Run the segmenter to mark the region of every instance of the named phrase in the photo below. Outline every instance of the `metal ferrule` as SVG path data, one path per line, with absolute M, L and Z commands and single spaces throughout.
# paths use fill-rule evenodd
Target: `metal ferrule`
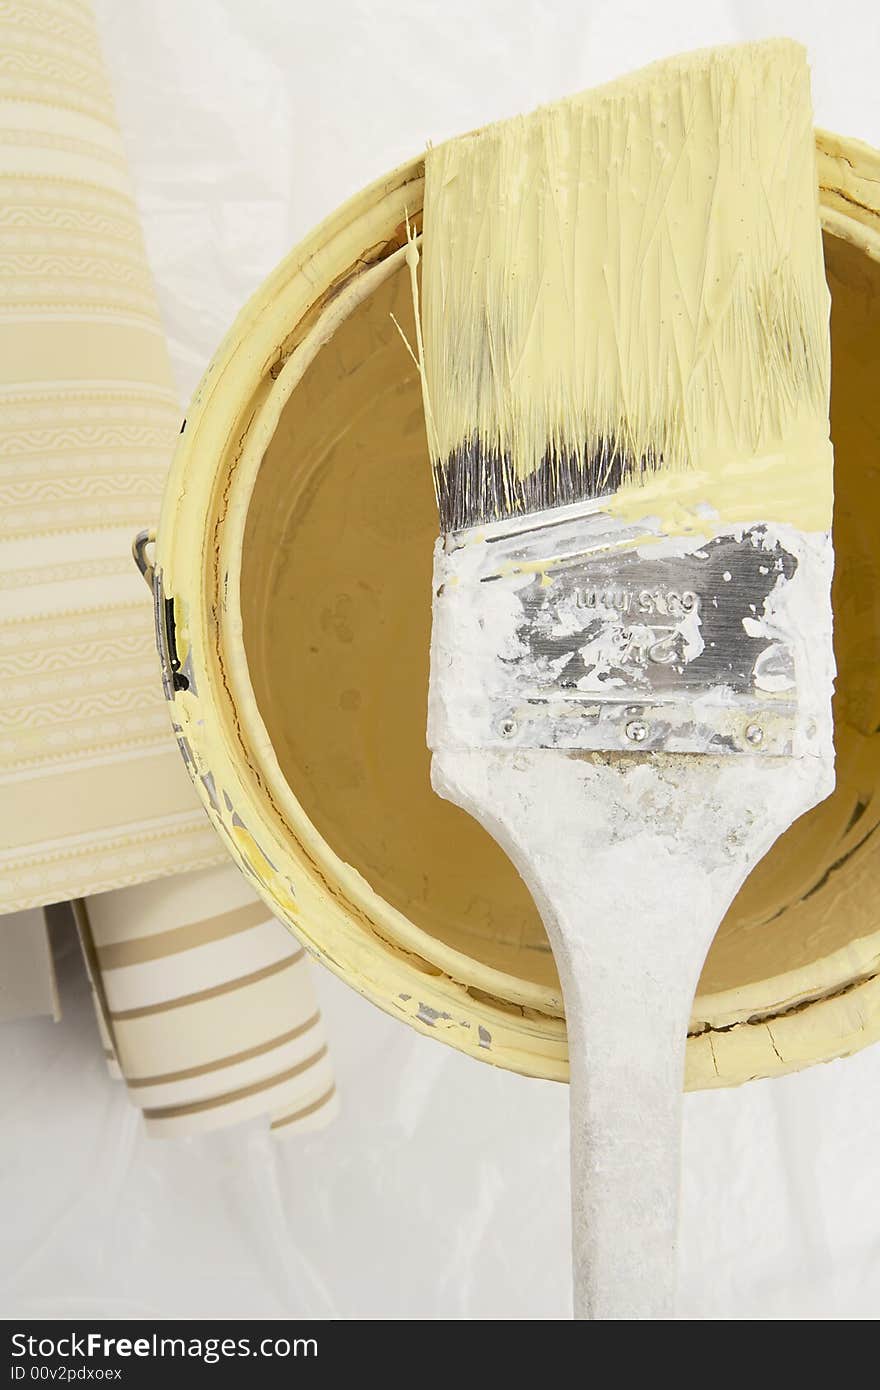
M 807 701 L 799 700 L 799 622 L 811 607 L 810 585 L 827 583 L 827 573 L 816 574 L 814 538 L 769 523 L 734 527 L 706 537 L 668 537 L 650 523 L 628 524 L 604 512 L 599 500 L 450 534 L 436 547 L 429 743 L 433 747 L 549 747 L 576 750 L 662 750 L 668 752 L 776 756 L 808 751 L 816 730 Z

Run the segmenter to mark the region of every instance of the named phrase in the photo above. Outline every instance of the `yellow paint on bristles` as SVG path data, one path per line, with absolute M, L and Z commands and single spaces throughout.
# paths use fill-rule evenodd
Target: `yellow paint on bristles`
M 437 481 L 461 451 L 502 460 L 508 489 L 557 457 L 587 466 L 610 440 L 630 464 L 613 482 L 608 508 L 631 517 L 659 513 L 672 533 L 706 528 L 706 508 L 724 520 L 789 522 L 807 531 L 829 529 L 832 494 L 829 430 L 829 302 L 822 256 L 808 67 L 802 47 L 784 39 L 691 54 L 428 150 L 426 162 L 420 355 L 430 451 Z

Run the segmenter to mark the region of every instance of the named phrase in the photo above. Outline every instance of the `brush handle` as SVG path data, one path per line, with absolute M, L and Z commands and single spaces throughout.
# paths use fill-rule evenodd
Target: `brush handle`
M 598 1320 L 652 1320 L 673 1316 L 683 1067 L 688 1021 L 700 970 L 718 925 L 743 879 L 784 828 L 828 790 L 827 769 L 813 760 L 703 757 L 573 755 L 550 749 L 516 751 L 435 749 L 431 772 L 435 790 L 476 817 L 506 851 L 529 887 L 545 923 L 563 985 L 570 1048 L 573 1264 L 575 1317 Z
M 667 875 L 675 869 L 666 858 L 630 865 L 629 879 L 617 883 L 617 909 L 606 903 L 598 915 L 590 910 L 589 879 L 573 897 L 562 888 L 544 896 L 543 914 L 563 986 L 570 1059 L 571 1195 L 575 1318 L 602 1320 L 670 1319 L 673 1315 L 676 1266 L 682 1098 L 686 1034 L 700 968 L 720 919 L 718 903 L 683 912 L 680 897 L 670 893 Z

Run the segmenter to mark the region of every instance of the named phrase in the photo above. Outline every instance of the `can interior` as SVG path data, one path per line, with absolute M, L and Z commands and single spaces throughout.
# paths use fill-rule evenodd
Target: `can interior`
M 518 977 L 541 1009 L 558 1012 L 558 981 L 547 938 L 531 898 L 505 855 L 475 822 L 431 792 L 425 735 L 433 543 L 437 528 L 417 375 L 390 315 L 414 338 L 406 271 L 391 277 L 347 319 L 318 355 L 286 406 L 255 483 L 243 546 L 241 603 L 244 637 L 253 690 L 283 774 L 313 824 L 336 854 L 359 870 L 373 890 L 433 937 L 483 965 Z M 835 448 L 835 641 L 839 672 L 834 712 L 839 784 L 833 796 L 789 829 L 754 872 L 731 907 L 707 959 L 698 995 L 715 995 L 801 970 L 815 971 L 816 993 L 829 992 L 860 972 L 854 942 L 876 931 L 880 846 L 876 836 L 880 771 L 880 549 L 875 541 L 880 515 L 880 265 L 848 241 L 826 236 L 826 263 L 832 296 L 832 432 Z M 818 963 L 836 954 L 838 979 Z

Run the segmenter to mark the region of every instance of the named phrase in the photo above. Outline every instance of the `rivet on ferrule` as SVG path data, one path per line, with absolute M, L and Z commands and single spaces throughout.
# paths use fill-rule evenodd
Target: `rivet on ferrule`
M 648 727 L 642 720 L 633 720 L 628 723 L 625 728 L 626 737 L 632 742 L 637 743 L 642 743 L 648 738 Z

